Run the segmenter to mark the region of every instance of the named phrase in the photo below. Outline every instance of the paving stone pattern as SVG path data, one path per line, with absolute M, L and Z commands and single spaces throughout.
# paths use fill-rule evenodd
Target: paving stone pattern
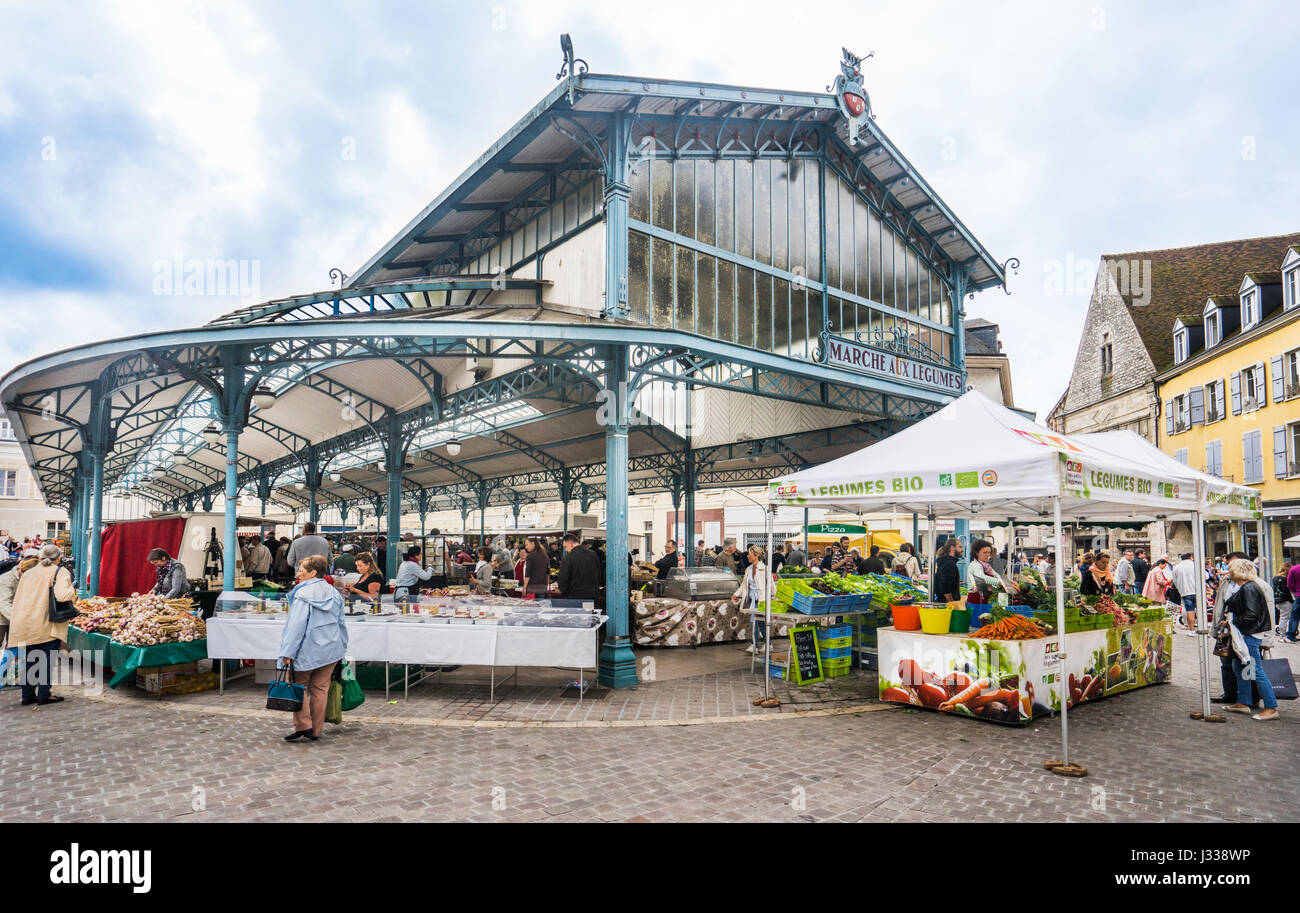
M 1300 821 L 1300 798 L 1294 788 L 1296 748 L 1300 743 L 1300 707 L 1284 702 L 1282 722 L 1266 724 L 1235 716 L 1222 725 L 1191 722 L 1186 713 L 1197 705 L 1192 638 L 1179 638 L 1174 683 L 1107 699 L 1071 714 L 1072 755 L 1092 770 L 1087 779 L 1065 779 L 1042 771 L 1041 763 L 1059 756 L 1059 723 L 1051 719 L 1020 729 L 861 701 L 862 680 L 827 699 L 760 714 L 744 711 L 743 699 L 762 685 L 744 669 L 654 683 L 587 702 L 582 720 L 544 708 L 559 700 L 515 697 L 509 702 L 518 721 L 483 717 L 433 720 L 370 696 L 363 715 L 328 730 L 320 743 L 283 743 L 287 716 L 252 708 L 253 688 L 227 695 L 224 707 L 210 694 L 156 701 L 123 695 L 93 701 L 70 690 L 64 705 L 20 708 L 16 690 L 0 691 L 0 720 L 8 742 L 0 760 L 0 821 L 339 821 L 343 820 L 598 821 Z

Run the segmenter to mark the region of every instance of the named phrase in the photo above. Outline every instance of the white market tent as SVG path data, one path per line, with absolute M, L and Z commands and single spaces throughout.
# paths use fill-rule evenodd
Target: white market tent
M 1056 563 L 1058 630 L 1064 630 L 1064 555 L 1060 550 L 1062 521 L 1097 524 L 1182 519 L 1192 520 L 1196 566 L 1203 567 L 1202 519 L 1258 519 L 1260 498 L 1255 490 L 1219 479 L 1178 463 L 1130 431 L 1069 436 L 1056 433 L 972 390 L 931 416 L 864 450 L 769 482 L 769 506 L 823 507 L 863 512 L 894 510 L 947 518 L 993 517 L 1053 521 L 1059 559 Z M 1209 716 L 1208 673 L 1209 634 L 1202 590 L 1198 595 L 1198 618 L 1203 619 L 1200 646 L 1204 716 Z M 1061 707 L 1063 764 L 1069 766 L 1067 711 Z M 931 554 L 935 537 L 931 522 Z

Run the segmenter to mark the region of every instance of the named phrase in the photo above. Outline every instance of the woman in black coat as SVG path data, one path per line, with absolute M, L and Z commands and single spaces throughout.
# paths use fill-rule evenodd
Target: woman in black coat
M 1264 709 L 1259 713 L 1252 718 L 1262 722 L 1278 719 L 1277 702 L 1273 688 L 1263 667 L 1261 651 L 1262 639 L 1272 631 L 1274 624 L 1270 600 L 1271 594 L 1257 576 L 1253 563 L 1240 557 L 1229 562 L 1229 574 L 1240 587 L 1226 602 L 1224 607 L 1225 615 L 1231 615 L 1232 624 L 1240 633 L 1253 668 L 1253 683 L 1258 689 Z M 1232 666 L 1238 681 L 1237 695 L 1251 695 L 1251 682 L 1244 677 L 1245 665 L 1239 656 L 1233 655 Z M 1247 714 L 1252 714 L 1252 708 L 1239 702 L 1225 707 L 1229 711 Z

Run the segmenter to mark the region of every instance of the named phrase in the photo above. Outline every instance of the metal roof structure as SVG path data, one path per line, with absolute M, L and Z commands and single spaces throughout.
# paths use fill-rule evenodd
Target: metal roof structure
M 67 505 L 74 517 L 74 551 L 88 557 L 95 586 L 102 498 L 128 490 L 168 510 L 209 509 L 222 498 L 230 518 L 239 493 L 316 518 L 322 505 L 386 516 L 393 531 L 402 514 L 454 509 L 464 515 L 491 505 L 606 500 L 610 541 L 626 538 L 627 493 L 665 491 L 684 504 L 689 525 L 697 489 L 751 484 L 850 452 L 942 407 L 953 393 L 892 369 L 866 373 L 828 360 L 828 344 L 841 329 L 826 314 L 832 288 L 825 279 L 794 285 L 810 311 L 807 340 L 726 334 L 693 323 L 661 322 L 628 306 L 629 266 L 628 191 L 639 163 L 649 160 L 805 160 L 845 189 L 898 244 L 899 269 L 910 266 L 908 294 L 939 285 L 951 312 L 943 321 L 938 289 L 909 314 L 903 300 L 878 304 L 904 327 L 909 318 L 951 338 L 951 363 L 905 332 L 855 338 L 901 364 L 918 358 L 964 382 L 960 304 L 968 293 L 1005 282 L 1004 271 L 867 116 L 846 117 L 836 96 L 589 74 L 567 46 L 560 84 L 352 276 L 331 289 L 240 308 L 202 327 L 146 334 L 58 351 L 21 365 L 0 380 L 0 400 L 48 501 Z M 791 276 L 788 270 L 690 239 L 700 257 L 730 258 L 758 275 Z M 610 561 L 609 598 L 626 600 L 626 579 Z M 692 427 L 692 410 L 704 411 L 718 427 L 703 440 Z M 786 404 L 774 425 L 757 417 L 772 403 Z M 627 683 L 627 656 L 615 678 Z M 759 300 L 753 319 L 768 319 Z

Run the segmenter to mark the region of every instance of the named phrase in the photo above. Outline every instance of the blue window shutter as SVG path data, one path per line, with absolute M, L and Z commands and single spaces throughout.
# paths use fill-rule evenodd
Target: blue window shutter
M 1219 420 L 1223 420 L 1226 416 L 1224 398 L 1225 391 L 1223 379 L 1220 379 L 1215 382 L 1215 398 L 1216 414 Z
M 1275 403 L 1282 401 L 1284 397 L 1283 378 L 1283 360 L 1281 356 L 1270 359 L 1270 369 L 1272 385 L 1272 398 Z
M 1241 414 L 1242 409 L 1241 404 L 1241 377 L 1240 372 L 1234 372 L 1231 376 L 1231 402 L 1232 414 L 1237 415 Z
M 1166 431 L 1166 436 L 1172 436 L 1174 433 L 1174 425 L 1173 404 L 1173 400 L 1166 400 L 1165 405 Z
M 1190 425 L 1200 425 L 1204 424 L 1204 392 L 1202 387 L 1194 387 L 1189 392 L 1188 400 L 1190 404 Z
M 1287 457 L 1286 434 L 1285 426 L 1275 426 L 1273 430 L 1274 474 L 1276 478 L 1284 478 L 1287 474 Z

